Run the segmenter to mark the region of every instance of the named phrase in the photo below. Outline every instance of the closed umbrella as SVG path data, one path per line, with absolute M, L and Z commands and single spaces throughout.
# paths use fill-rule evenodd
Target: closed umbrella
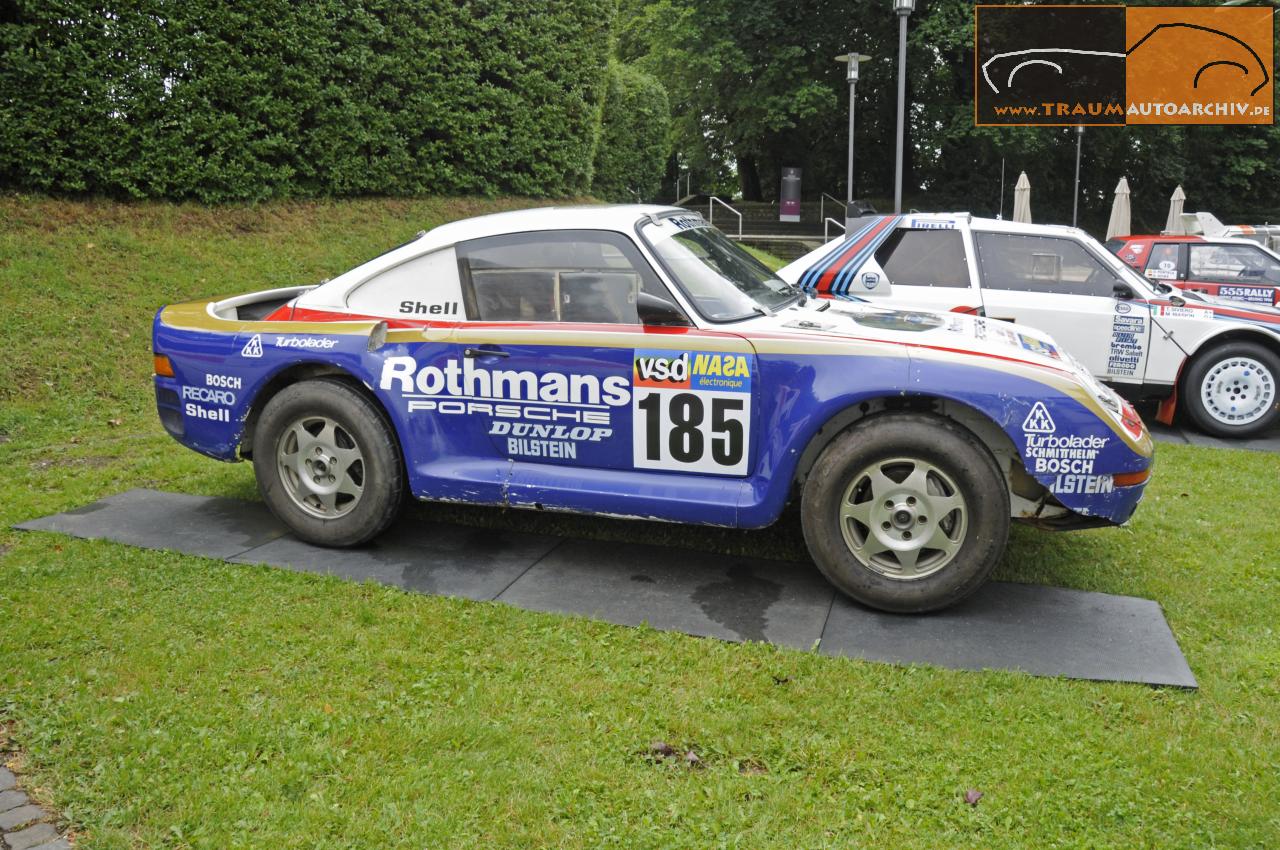
M 1172 195 L 1167 221 L 1163 233 L 1169 235 L 1185 235 L 1186 231 L 1182 216 L 1186 196 L 1181 186 L 1178 185 Z
M 1115 191 L 1115 195 L 1105 238 L 1109 240 L 1117 236 L 1131 234 L 1131 217 L 1130 190 L 1126 177 L 1121 177 Z
M 1020 175 L 1015 185 L 1015 194 L 1012 218 L 1013 222 L 1031 223 L 1030 196 L 1030 183 L 1024 170 Z

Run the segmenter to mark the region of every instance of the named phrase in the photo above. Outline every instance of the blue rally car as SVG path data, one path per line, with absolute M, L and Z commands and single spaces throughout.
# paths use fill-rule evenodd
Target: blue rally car
M 1011 519 L 1055 530 L 1121 524 L 1133 514 L 1151 470 L 1152 443 L 1139 416 L 1049 338 L 1031 329 L 971 316 L 892 310 L 867 304 L 813 299 L 781 280 L 693 212 L 654 206 L 598 206 L 509 212 L 444 225 L 324 283 L 164 307 L 154 319 L 155 388 L 160 420 L 178 442 L 220 460 L 251 459 L 264 501 L 301 539 L 328 546 L 355 546 L 381 533 L 395 517 L 406 491 L 417 498 L 745 528 L 772 524 L 790 501 L 798 503 L 806 542 L 818 567 L 837 587 L 864 604 L 891 611 L 923 611 L 950 605 L 979 587 L 1003 555 Z

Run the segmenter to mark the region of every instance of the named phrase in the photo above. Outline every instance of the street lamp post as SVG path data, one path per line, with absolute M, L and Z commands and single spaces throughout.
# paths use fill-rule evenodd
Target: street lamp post
M 849 85 L 849 123 L 848 136 L 846 218 L 851 215 L 849 209 L 852 205 L 854 194 L 855 128 L 856 87 L 859 77 L 859 64 L 870 59 L 870 56 L 853 52 L 835 57 L 836 61 L 847 64 L 846 78 Z
M 897 123 L 895 173 L 895 193 L 894 208 L 895 214 L 900 214 L 902 206 L 903 156 L 905 107 L 906 42 L 907 36 L 907 18 L 915 8 L 915 0 L 893 0 L 893 7 L 899 18 L 899 46 Z
M 1077 125 L 1076 129 L 1077 133 L 1077 145 L 1075 169 L 1075 174 L 1073 198 L 1073 211 L 1072 226 L 1076 228 L 1077 224 L 1080 174 L 1081 153 L 1082 141 L 1085 129 L 1083 125 Z

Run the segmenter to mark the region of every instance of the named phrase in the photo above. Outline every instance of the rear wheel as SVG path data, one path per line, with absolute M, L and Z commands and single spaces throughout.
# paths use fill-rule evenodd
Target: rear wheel
M 802 523 L 808 547 L 821 572 L 838 588 L 857 601 L 889 612 L 921 612 L 949 606 L 973 592 L 986 580 L 1004 552 L 1010 523 L 1008 489 L 992 455 L 972 434 L 949 420 L 922 414 L 893 414 L 865 420 L 840 434 L 821 453 L 805 483 L 802 499 Z
M 1197 356 L 1187 372 L 1184 384 L 1184 395 L 1189 416 L 1203 430 L 1218 437 L 1241 438 L 1252 436 L 1268 429 L 1280 419 L 1280 357 L 1261 344 L 1239 341 L 1219 345 Z
M 253 449 L 255 472 L 261 494 L 273 512 L 301 539 L 320 545 L 340 547 L 358 545 L 381 533 L 395 518 L 403 498 L 403 464 L 383 415 L 366 396 L 336 380 L 313 380 L 290 385 L 266 404 L 255 429 Z

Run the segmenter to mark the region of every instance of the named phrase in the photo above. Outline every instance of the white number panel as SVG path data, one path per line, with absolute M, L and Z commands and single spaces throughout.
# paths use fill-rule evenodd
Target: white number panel
M 633 465 L 637 468 L 742 476 L 748 474 L 751 421 L 751 356 L 740 354 L 658 351 L 636 351 L 633 384 Z

